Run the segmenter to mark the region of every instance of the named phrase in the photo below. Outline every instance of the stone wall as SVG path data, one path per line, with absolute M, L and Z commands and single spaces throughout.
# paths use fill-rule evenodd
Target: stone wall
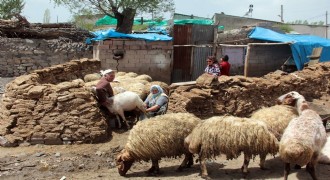
M 81 42 L 72 42 L 72 40 L 66 38 L 62 38 L 51 40 L 35 39 L 31 39 L 9 38 L 0 37 L 0 77 L 8 77 L 19 76 L 30 72 L 37 69 L 42 69 L 50 66 L 67 62 L 73 59 L 88 58 L 92 58 L 93 54 L 92 49 L 88 47 L 85 43 Z
M 162 41 L 148 42 L 144 40 L 120 39 L 107 39 L 109 40 L 100 41 L 95 43 L 93 52 L 94 52 L 93 58 L 101 60 L 101 68 L 106 69 L 110 68 L 118 71 L 129 72 L 133 72 L 139 74 L 147 74 L 151 76 L 154 81 L 161 81 L 169 84 L 171 80 L 172 62 L 172 51 L 173 49 L 171 41 Z M 124 54 L 123 59 L 117 60 L 119 61 L 113 59 L 114 54 L 118 51 L 122 51 Z
M 281 95 L 291 91 L 296 91 L 305 96 L 307 100 L 321 97 L 322 95 L 330 93 L 330 63 L 320 63 L 307 68 L 301 71 L 289 74 L 282 73 L 278 71 L 273 73 L 268 74 L 260 78 L 249 78 L 242 76 L 222 76 L 216 79 L 206 74 L 201 75 L 197 80 L 195 84 L 189 84 L 185 85 L 181 84 L 171 84 L 170 89 L 170 100 L 168 112 L 190 112 L 200 117 L 205 118 L 217 115 L 232 115 L 244 117 L 248 116 L 254 111 L 264 106 L 271 106 L 276 104 L 276 99 Z
M 0 104 L 0 144 L 3 146 L 15 146 L 22 143 L 39 144 L 57 144 L 86 143 L 92 143 L 102 141 L 108 138 L 108 126 L 105 119 L 102 115 L 95 99 L 82 79 L 87 74 L 100 71 L 100 61 L 92 59 L 83 59 L 81 60 L 74 60 L 66 63 L 35 71 L 30 74 L 20 76 L 7 84 L 5 93 Z

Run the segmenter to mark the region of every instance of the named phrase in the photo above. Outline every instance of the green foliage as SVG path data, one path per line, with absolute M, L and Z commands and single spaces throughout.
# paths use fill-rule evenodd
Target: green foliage
M 316 22 L 309 22 L 306 20 L 302 21 L 304 20 L 294 20 L 296 21 L 288 22 L 286 23 L 291 24 L 297 24 L 312 25 L 323 25 L 326 24 L 322 21 Z
M 86 13 L 95 14 L 102 14 L 107 15 L 113 17 L 117 19 L 117 31 L 126 33 L 131 31 L 133 26 L 134 16 L 138 13 L 148 13 L 157 14 L 157 18 L 159 18 L 162 12 L 170 12 L 174 10 L 174 0 L 108 0 L 104 1 L 98 0 L 50 0 L 59 5 L 63 5 L 69 8 L 72 13 L 76 15 L 85 15 Z
M 292 29 L 289 24 L 282 24 L 278 26 L 281 30 L 287 33 L 288 33 L 292 31 L 293 31 L 293 27 Z
M 154 11 L 158 13 L 163 12 L 169 12 L 174 10 L 174 4 L 173 0 L 109 0 L 105 1 L 95 0 L 51 0 L 56 3 L 54 4 L 67 6 L 72 13 L 77 14 L 83 14 L 88 11 L 93 14 L 97 14 L 100 13 L 113 16 L 113 9 L 115 9 L 122 12 L 126 9 L 131 8 L 137 11 L 138 13 L 143 12 L 150 12 Z
M 148 28 L 148 24 L 141 24 L 143 25 L 139 24 L 141 25 L 134 25 L 133 28 L 134 31 L 141 31 L 149 29 Z
M 91 22 L 93 21 L 88 21 L 92 19 L 93 19 L 93 15 L 89 14 L 85 14 L 87 15 L 80 16 L 76 15 L 74 16 L 73 21 L 77 27 L 91 31 L 93 31 L 95 27 L 94 25 L 95 24 Z
M 0 19 L 11 19 L 16 14 L 20 14 L 23 9 L 25 4 L 24 1 L 25 0 L 0 0 Z
M 44 23 L 50 23 L 50 10 L 47 8 L 44 13 L 43 22 Z

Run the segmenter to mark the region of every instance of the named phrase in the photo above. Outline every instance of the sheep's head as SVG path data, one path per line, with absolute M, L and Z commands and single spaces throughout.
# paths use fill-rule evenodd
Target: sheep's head
M 278 98 L 278 104 L 280 104 L 294 106 L 296 107 L 299 114 L 301 114 L 302 111 L 306 109 L 309 109 L 309 107 L 305 99 L 302 95 L 295 91 L 292 91 L 288 93 L 283 95 Z
M 118 173 L 122 176 L 126 175 L 127 171 L 129 170 L 132 165 L 134 161 L 134 159 L 130 156 L 129 152 L 125 149 L 124 149 L 117 155 L 116 160 L 116 164 L 118 169 Z
M 304 97 L 297 92 L 296 91 L 292 91 L 290 92 L 285 94 L 281 96 L 277 99 L 278 104 L 288 105 L 293 106 L 295 106 L 297 102 L 297 100 L 303 98 L 304 100 Z

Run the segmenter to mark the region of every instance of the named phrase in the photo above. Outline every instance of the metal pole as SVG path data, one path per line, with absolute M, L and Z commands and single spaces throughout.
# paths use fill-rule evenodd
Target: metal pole
M 328 38 L 328 12 L 326 10 L 326 24 L 325 22 L 326 26 L 326 38 Z
M 284 23 L 283 16 L 283 5 L 281 5 L 281 22 Z

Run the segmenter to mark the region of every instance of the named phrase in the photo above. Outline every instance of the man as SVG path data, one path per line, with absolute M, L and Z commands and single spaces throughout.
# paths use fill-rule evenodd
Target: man
M 110 84 L 114 79 L 115 77 L 115 73 L 113 70 L 109 69 L 108 70 L 102 71 L 101 72 L 101 73 L 103 76 L 96 85 L 96 94 L 98 98 L 99 103 L 104 106 L 106 107 L 110 105 L 114 102 L 110 102 L 109 97 L 115 96 L 114 95 L 113 90 Z

